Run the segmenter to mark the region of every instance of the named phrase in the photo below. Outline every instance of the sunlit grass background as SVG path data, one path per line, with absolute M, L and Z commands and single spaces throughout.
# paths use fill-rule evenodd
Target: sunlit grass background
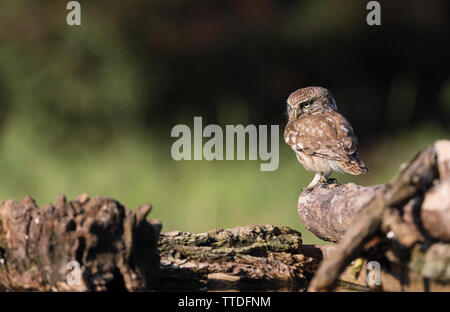
M 115 198 L 131 209 L 150 201 L 154 207 L 151 217 L 162 221 L 164 231 L 178 230 L 196 232 L 206 231 L 218 227 L 228 227 L 270 223 L 289 226 L 302 232 L 305 243 L 316 243 L 321 241 L 305 229 L 297 215 L 297 199 L 302 187 L 309 183 L 313 175 L 301 167 L 289 147 L 280 140 L 280 162 L 278 170 L 271 172 L 259 171 L 259 161 L 174 161 L 170 156 L 170 145 L 174 140 L 168 132 L 166 142 L 152 138 L 151 134 L 140 136 L 130 133 L 124 133 L 101 147 L 71 148 L 59 149 L 57 145 L 48 145 L 39 140 L 39 134 L 17 122 L 5 126 L 0 142 L 0 199 L 13 198 L 17 200 L 29 195 L 36 199 L 39 205 L 54 201 L 59 194 L 64 193 L 70 200 L 86 191 L 91 196 L 98 194 Z M 449 133 L 432 126 L 423 125 L 414 129 L 394 134 L 390 137 L 374 138 L 372 142 L 364 142 L 361 156 L 372 171 L 368 176 L 355 176 L 334 175 L 341 182 L 353 181 L 365 185 L 386 183 L 396 175 L 402 162 L 408 161 L 416 152 L 437 139 L 449 137 Z

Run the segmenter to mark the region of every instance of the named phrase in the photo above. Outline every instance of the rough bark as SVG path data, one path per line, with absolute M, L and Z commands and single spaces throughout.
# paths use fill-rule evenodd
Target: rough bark
M 333 242 L 340 240 L 351 225 L 353 221 L 353 217 L 368 203 L 375 197 L 377 191 L 386 189 L 384 185 L 372 186 L 364 187 L 353 183 L 345 184 L 323 184 L 318 186 L 311 191 L 305 191 L 301 193 L 298 202 L 298 211 L 300 218 L 307 229 L 323 240 Z
M 41 211 L 36 211 L 34 202 L 28 197 L 20 204 L 13 201 L 7 201 L 0 205 L 2 245 L 0 271 L 0 291 L 30 290 L 47 291 L 159 290 L 164 291 L 189 290 L 224 290 L 305 291 L 321 261 L 332 258 L 337 245 L 302 245 L 301 233 L 283 226 L 265 225 L 220 229 L 198 234 L 175 231 L 161 234 L 158 241 L 158 248 L 161 258 L 159 264 L 154 237 L 160 231 L 160 224 L 155 220 L 144 221 L 151 205 L 140 206 L 135 214 L 113 200 L 99 197 L 89 200 L 85 197 L 68 203 L 62 196 L 54 205 L 48 206 Z M 450 290 L 450 285 L 437 282 L 448 278 L 448 250 L 445 246 L 434 245 L 427 250 L 415 249 L 410 262 L 419 274 L 411 270 L 401 262 L 398 254 L 388 254 L 389 258 L 375 258 L 382 263 L 382 288 L 374 288 L 389 291 L 412 290 Z M 374 289 L 366 283 L 367 271 L 364 264 L 358 267 L 351 263 L 339 278 L 338 291 L 369 291 Z M 64 264 L 72 258 L 80 262 L 82 273 L 81 286 L 71 286 L 66 283 L 67 269 Z M 38 232 L 32 229 L 32 222 L 43 225 Z M 424 281 L 423 276 L 430 276 L 434 280 Z M 374 260 L 369 255 L 367 260 Z M 50 232 L 54 238 L 49 239 Z
M 157 289 L 163 291 L 197 290 L 204 291 L 224 290 L 305 291 L 318 267 L 322 261 L 332 259 L 337 245 L 302 245 L 300 233 L 287 227 L 268 225 L 254 226 L 240 227 L 224 230 L 220 229 L 198 234 L 175 231 L 161 234 L 159 245 L 161 256 L 161 272 Z M 406 263 L 395 254 L 387 254 L 372 251 L 365 254 L 361 265 L 350 263 L 339 277 L 335 291 L 450 291 L 448 271 L 449 259 L 448 250 L 443 245 L 435 245 L 427 250 L 416 248 Z M 368 269 L 366 264 L 374 259 L 381 263 L 381 286 L 371 285 L 367 282 Z
M 0 290 L 8 291 L 23 290 L 53 291 L 156 290 L 292 290 L 298 291 L 331 289 L 337 284 L 336 290 L 371 290 L 366 280 L 366 262 L 373 260 L 380 261 L 382 285 L 375 290 L 391 291 L 408 290 L 450 290 L 449 194 L 450 162 L 450 141 L 440 141 L 418 154 L 394 181 L 386 185 L 364 187 L 353 184 L 320 186 L 307 193 L 302 193 L 299 202 L 299 214 L 309 229 L 325 240 L 338 241 L 338 245 L 302 245 L 301 233 L 283 226 L 266 225 L 220 229 L 198 234 L 179 232 L 160 233 L 161 225 L 158 221 L 145 219 L 152 208 L 149 204 L 137 207 L 136 214 L 113 199 L 97 196 L 91 199 L 83 195 L 73 201 L 67 201 L 63 195 L 53 204 L 46 205 L 40 210 L 32 199 L 27 197 L 20 203 L 10 200 L 0 203 Z M 78 261 L 82 273 L 81 284 L 70 286 L 66 282 L 69 271 L 66 263 Z M 357 257 L 364 257 L 361 261 L 351 262 Z
M 220 229 L 198 234 L 175 231 L 161 234 L 159 245 L 161 256 L 161 271 L 157 289 L 161 291 L 199 290 L 204 291 L 226 290 L 241 291 L 255 290 L 274 291 L 305 291 L 313 275 L 322 261 L 332 259 L 337 245 L 302 245 L 300 233 L 287 227 L 268 225 L 240 227 L 224 230 Z M 449 259 L 448 250 L 441 244 L 435 244 L 427 250 L 416 247 L 410 255 L 409 261 L 405 261 L 400 255 L 391 252 L 386 255 L 382 252 L 373 249 L 363 254 L 364 258 L 360 264 L 350 263 L 339 277 L 335 291 L 450 291 L 448 271 Z M 370 285 L 367 280 L 368 273 L 367 263 L 374 260 L 381 264 L 381 286 Z
M 340 275 L 349 263 L 367 247 L 383 243 L 398 253 L 403 253 L 410 257 L 414 246 L 420 246 L 420 249 L 426 249 L 437 241 L 444 242 L 448 241 L 450 211 L 449 207 L 450 197 L 448 197 L 448 173 L 450 166 L 450 142 L 442 140 L 420 152 L 400 173 L 392 182 L 384 186 L 375 186 L 367 188 L 359 188 L 353 185 L 332 185 L 326 187 L 327 192 L 322 191 L 319 186 L 308 194 L 304 194 L 300 196 L 298 208 L 301 218 L 313 232 L 320 237 L 339 242 L 338 247 L 330 258 L 323 262 L 310 285 L 309 290 L 314 291 L 331 289 L 336 283 Z M 435 260 L 440 263 L 441 258 L 447 264 L 446 252 L 442 252 Z M 427 263 L 435 262 L 432 256 L 425 257 Z M 311 214 L 319 216 L 316 224 L 312 221 L 314 217 L 310 218 Z M 359 198 L 358 189 L 362 192 L 362 200 L 358 201 L 354 198 Z M 440 250 L 445 250 L 449 246 L 445 244 Z M 445 264 L 443 269 L 448 271 L 449 265 Z M 421 271 L 424 277 L 429 277 L 425 271 Z M 329 213 L 331 217 L 320 217 Z M 444 281 L 449 281 L 445 275 Z M 315 209 L 320 211 L 311 212 Z
M 151 205 L 140 206 L 135 214 L 115 200 L 97 196 L 91 199 L 82 194 L 77 200 L 68 202 L 64 196 L 59 197 L 55 203 L 44 206 L 40 211 L 33 199 L 25 197 L 21 203 L 11 200 L 3 201 L 0 206 L 0 289 L 11 291 L 92 291 L 119 290 L 138 290 L 151 289 L 154 285 L 159 269 L 159 256 L 157 250 L 157 240 L 161 226 L 157 221 L 145 219 L 151 209 Z M 66 283 L 69 271 L 74 268 L 67 265 L 73 261 L 77 261 L 81 271 L 81 284 L 72 286 Z
M 84 194 L 76 200 L 68 202 L 63 195 L 53 204 L 45 205 L 41 211 L 32 198 L 26 197 L 19 203 L 13 200 L 3 201 L 0 206 L 0 291 L 118 291 L 179 290 L 273 290 L 278 289 L 305 290 L 322 257 L 322 249 L 311 246 L 307 247 L 302 245 L 301 233 L 286 227 L 269 225 L 242 227 L 197 234 L 178 232 L 160 233 L 161 225 L 158 221 L 145 219 L 152 207 L 148 204 L 138 207 L 135 214 L 115 200 L 98 196 L 90 199 Z M 71 285 L 66 282 L 71 269 L 66 265 L 77 260 L 81 273 L 80 285 Z
M 177 232 L 162 233 L 159 242 L 159 247 L 161 254 L 161 273 L 159 281 L 159 290 L 203 290 L 224 289 L 247 290 L 270 290 L 277 289 L 304 290 L 316 269 L 321 259 L 321 250 L 315 247 L 316 254 L 310 248 L 305 251 L 301 238 L 301 233 L 283 226 L 265 225 L 240 227 L 225 230 L 219 229 L 199 234 Z

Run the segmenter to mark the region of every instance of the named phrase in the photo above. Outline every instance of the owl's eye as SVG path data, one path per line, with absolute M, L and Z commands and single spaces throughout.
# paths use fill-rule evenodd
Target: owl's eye
M 311 106 L 312 105 L 308 102 L 309 103 L 305 103 L 301 106 L 303 106 L 303 108 L 307 108 Z

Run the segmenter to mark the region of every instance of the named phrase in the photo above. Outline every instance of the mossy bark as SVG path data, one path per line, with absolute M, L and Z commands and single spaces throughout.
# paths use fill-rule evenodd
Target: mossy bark
M 115 200 L 98 196 L 91 198 L 84 194 L 73 201 L 67 201 L 63 195 L 53 204 L 46 205 L 40 210 L 32 198 L 26 197 L 19 203 L 11 199 L 0 203 L 0 290 L 66 291 L 147 290 L 289 290 L 295 291 L 333 289 L 342 290 L 378 290 L 389 291 L 412 290 L 439 290 L 450 291 L 450 269 L 449 222 L 450 212 L 449 197 L 444 196 L 449 189 L 450 183 L 450 141 L 441 141 L 419 153 L 392 183 L 383 186 L 363 187 L 352 184 L 318 186 L 313 191 L 301 194 L 298 209 L 308 228 L 322 238 L 338 242 L 338 245 L 304 245 L 299 232 L 284 226 L 260 225 L 213 230 L 205 233 L 196 234 L 176 231 L 160 234 L 161 225 L 157 220 L 146 219 L 152 205 L 142 205 L 133 212 Z M 368 286 L 366 263 L 374 259 L 381 264 L 381 287 Z M 80 265 L 81 281 L 77 286 L 66 283 L 68 272 L 67 263 L 75 260 Z M 364 261 L 350 262 L 357 257 L 362 257 Z
M 249 290 L 268 290 L 279 289 L 304 290 L 312 276 L 320 260 L 318 257 L 311 257 L 304 251 L 301 238 L 301 233 L 284 226 L 265 225 L 240 227 L 225 230 L 219 229 L 199 234 L 176 232 L 162 233 L 159 242 L 159 248 L 161 256 L 161 269 L 159 281 L 159 290 L 181 290 L 190 289 L 201 290 L 224 289 Z

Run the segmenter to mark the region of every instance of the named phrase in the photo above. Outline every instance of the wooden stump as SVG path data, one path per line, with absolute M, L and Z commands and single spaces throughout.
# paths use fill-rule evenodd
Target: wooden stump
M 0 289 L 11 291 L 89 291 L 144 290 L 153 288 L 159 271 L 159 255 L 157 251 L 157 241 L 161 225 L 157 221 L 145 219 L 151 209 L 151 205 L 144 205 L 138 208 L 136 214 L 112 199 L 97 196 L 91 199 L 82 194 L 77 200 L 68 202 L 64 196 L 59 197 L 55 203 L 46 205 L 41 211 L 30 197 L 25 197 L 20 204 L 12 200 L 3 201 L 0 206 Z M 80 283 L 66 283 L 70 270 L 79 268 Z

